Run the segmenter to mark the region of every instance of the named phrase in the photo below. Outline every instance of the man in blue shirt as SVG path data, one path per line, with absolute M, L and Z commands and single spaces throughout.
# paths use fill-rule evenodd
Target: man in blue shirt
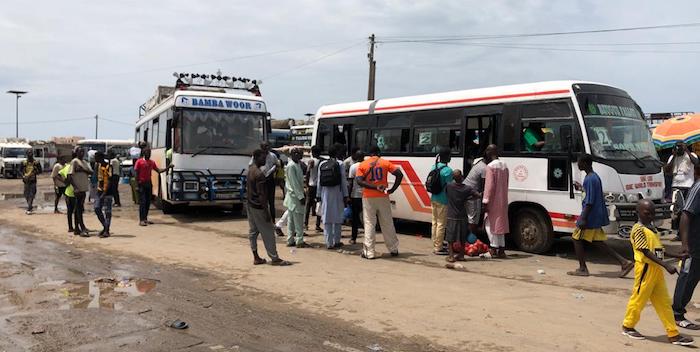
M 584 191 L 584 198 L 582 204 L 582 210 L 581 214 L 576 222 L 577 226 L 572 235 L 576 255 L 579 262 L 580 266 L 577 270 L 566 273 L 575 276 L 589 276 L 589 272 L 585 260 L 585 254 L 582 240 L 593 244 L 597 247 L 604 250 L 619 262 L 621 266 L 620 278 L 626 276 L 634 267 L 634 263 L 626 259 L 609 247 L 605 242 L 607 237 L 602 227 L 609 225 L 608 213 L 603 194 L 602 185 L 600 178 L 592 169 L 592 157 L 588 154 L 583 154 L 578 160 L 578 168 L 586 173 L 582 186 L 576 181 L 574 185 L 576 189 Z
M 442 187 L 440 193 L 435 193 L 431 195 L 432 218 L 432 227 L 431 236 L 434 248 L 433 251 L 435 255 L 447 255 L 448 253 L 445 249 L 443 243 L 445 238 L 445 234 L 447 217 L 447 206 L 448 202 L 445 190 L 445 186 L 453 181 L 453 170 L 447 165 L 451 160 L 451 150 L 448 148 L 441 148 L 438 156 L 438 160 L 431 170 L 438 169 Z

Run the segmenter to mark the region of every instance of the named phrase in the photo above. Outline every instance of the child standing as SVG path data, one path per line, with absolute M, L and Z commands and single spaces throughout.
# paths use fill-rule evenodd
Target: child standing
M 675 266 L 663 261 L 664 255 L 664 248 L 660 241 L 659 236 L 653 224 L 655 213 L 653 201 L 645 200 L 640 200 L 637 205 L 639 220 L 632 228 L 630 239 L 634 252 L 634 266 L 635 278 L 632 295 L 628 304 L 622 328 L 622 334 L 633 339 L 641 340 L 646 338 L 634 328 L 640 319 L 641 312 L 650 300 L 667 332 L 669 342 L 676 345 L 690 345 L 694 342 L 692 338 L 680 335 L 676 327 L 670 299 L 665 281 L 663 269 L 672 274 L 677 273 Z
M 445 239 L 448 243 L 448 257 L 445 259 L 449 262 L 454 262 L 457 260 L 464 261 L 464 245 L 467 240 L 469 232 L 469 226 L 466 207 L 467 200 L 474 198 L 479 198 L 482 196 L 470 186 L 463 183 L 464 179 L 461 170 L 454 170 L 452 174 L 453 182 L 446 185 L 445 189 L 447 200 L 446 231 Z M 459 249 L 456 254 L 453 247 L 455 243 L 459 243 Z

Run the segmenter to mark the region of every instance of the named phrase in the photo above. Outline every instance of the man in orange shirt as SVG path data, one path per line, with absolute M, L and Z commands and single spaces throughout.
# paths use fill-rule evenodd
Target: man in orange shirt
M 398 256 L 398 239 L 395 231 L 389 196 L 400 186 L 403 176 L 400 169 L 389 161 L 380 157 L 381 150 L 376 146 L 371 146 L 370 151 L 370 157 L 359 165 L 356 174 L 356 180 L 358 185 L 363 188 L 363 195 L 364 237 L 364 245 L 362 257 L 366 259 L 375 259 L 375 240 L 376 234 L 375 230 L 378 218 L 380 224 L 385 243 L 392 256 Z M 392 188 L 387 190 L 389 173 L 393 174 L 396 178 Z

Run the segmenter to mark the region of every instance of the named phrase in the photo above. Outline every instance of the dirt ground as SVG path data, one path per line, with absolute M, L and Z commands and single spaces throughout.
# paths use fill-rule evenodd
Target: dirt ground
M 292 267 L 253 266 L 248 243 L 246 219 L 225 210 L 203 209 L 167 216 L 152 208 L 150 217 L 156 224 L 146 227 L 137 226 L 137 210 L 126 187 L 120 188 L 125 207 L 115 209 L 111 238 L 79 238 L 67 234 L 65 216 L 53 214 L 50 181 L 42 177 L 38 199 L 41 206 L 35 215 L 23 214 L 20 180 L 0 180 L 0 227 L 19 241 L 28 240 L 44 243 L 103 263 L 91 271 L 90 261 L 79 265 L 97 275 L 69 276 L 66 271 L 71 261 L 53 265 L 60 275 L 31 280 L 21 285 L 0 280 L 0 287 L 8 295 L 33 295 L 38 281 L 64 280 L 73 283 L 105 275 L 128 262 L 135 277 L 159 280 L 155 290 L 138 297 L 128 297 L 129 307 L 121 311 L 111 308 L 74 308 L 66 311 L 84 315 L 84 324 L 73 340 L 63 340 L 71 350 L 83 350 L 70 342 L 98 334 L 101 316 L 127 311 L 136 332 L 126 333 L 128 343 L 141 342 L 136 350 L 163 350 L 150 345 L 151 341 L 163 341 L 187 349 L 186 341 L 167 338 L 174 333 L 148 314 L 138 314 L 140 300 L 147 300 L 158 318 L 166 319 L 181 311 L 180 319 L 194 322 L 188 334 L 197 329 L 193 342 L 204 341 L 195 348 L 237 345 L 250 350 L 310 351 L 315 350 L 365 351 L 376 342 L 385 351 L 419 351 L 434 350 L 457 351 L 633 351 L 669 350 L 674 347 L 665 342 L 664 330 L 650 305 L 637 328 L 650 338 L 646 341 L 631 341 L 620 334 L 620 326 L 633 282 L 632 277 L 621 279 L 614 277 L 620 267 L 599 253 L 591 253 L 589 267 L 594 276 L 582 279 L 565 275 L 577 266 L 569 239 L 558 240 L 549 255 L 533 255 L 512 250 L 509 260 L 473 259 L 463 264 L 464 270 L 445 270 L 443 257 L 433 256 L 426 226 L 415 224 L 399 224 L 401 256 L 392 259 L 387 252 L 380 260 L 368 261 L 359 258 L 360 245 L 347 246 L 335 252 L 322 248 L 323 235 L 310 230 L 306 240 L 314 248 L 289 250 L 280 238 L 277 245 L 282 257 L 295 263 Z M 39 346 L 36 350 L 53 350 L 44 339 L 54 327 L 46 325 L 46 333 L 32 335 L 26 331 L 43 324 L 37 316 L 28 315 L 23 324 L 9 329 L 9 336 L 21 346 Z M 39 263 L 46 255 L 45 251 L 24 245 L 21 255 Z M 195 301 L 180 300 L 178 291 L 168 292 L 168 288 L 189 289 Z M 49 306 L 40 308 L 39 317 L 67 314 Z M 611 241 L 614 247 L 630 256 L 629 244 L 624 241 Z M 88 212 L 85 219 L 89 229 L 99 229 L 97 219 Z M 213 290 L 219 297 L 208 297 L 209 291 L 194 288 L 226 287 L 226 291 Z M 265 317 L 255 321 L 240 310 L 248 305 L 252 315 Z M 15 245 L 0 242 L 0 250 L 15 252 Z M 280 313 L 290 320 L 275 325 L 273 316 Z M 689 318 L 696 318 L 700 312 L 691 302 Z M 201 308 L 201 302 L 218 302 L 206 310 Z M 225 339 L 224 328 L 239 334 Z M 674 286 L 675 278 L 668 275 L 669 290 Z M 22 305 L 1 314 L 16 314 Z M 11 322 L 0 323 L 5 334 Z M 682 331 L 698 338 L 699 332 Z M 145 329 L 154 328 L 148 334 L 135 328 Z M 16 345 L 0 346 L 10 351 Z M 154 294 L 166 290 L 164 297 Z M 199 278 L 190 288 L 192 278 Z M 26 233 L 29 237 L 13 234 Z

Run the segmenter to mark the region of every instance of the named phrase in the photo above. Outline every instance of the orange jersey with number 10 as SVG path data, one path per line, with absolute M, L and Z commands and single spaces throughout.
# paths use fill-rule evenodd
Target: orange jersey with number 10
M 388 174 L 393 172 L 399 168 L 389 161 L 376 156 L 375 157 L 371 157 L 362 162 L 358 167 L 357 172 L 357 177 L 363 177 L 365 181 L 377 186 L 383 185 L 386 189 L 388 186 Z M 363 191 L 363 198 L 367 198 L 388 197 L 388 194 L 379 190 L 364 188 Z

